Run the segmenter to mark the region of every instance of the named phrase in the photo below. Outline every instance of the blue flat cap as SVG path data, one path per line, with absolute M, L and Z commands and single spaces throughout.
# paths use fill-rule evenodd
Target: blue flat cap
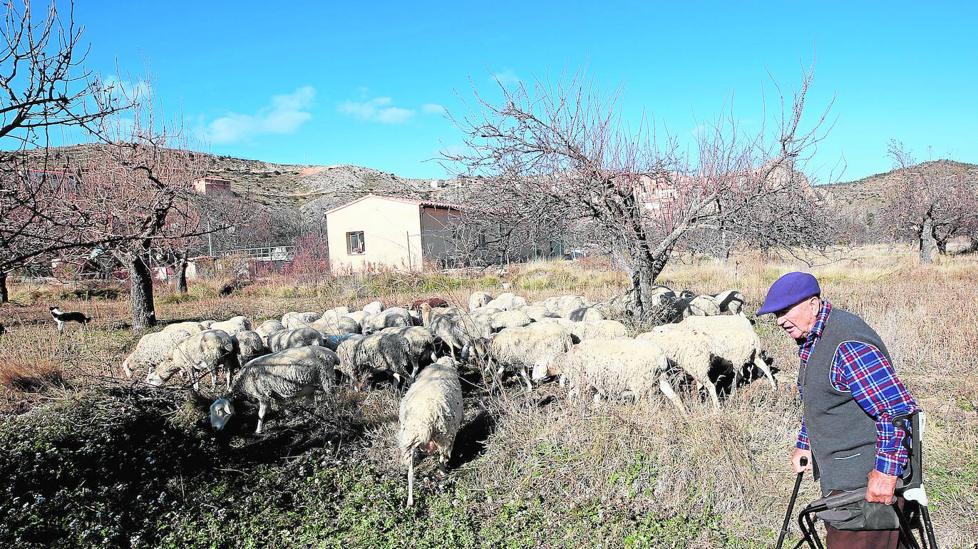
M 773 313 L 793 306 L 810 297 L 821 295 L 821 290 L 817 280 L 813 275 L 803 272 L 789 272 L 774 282 L 768 292 L 762 307 L 757 311 L 757 315 Z

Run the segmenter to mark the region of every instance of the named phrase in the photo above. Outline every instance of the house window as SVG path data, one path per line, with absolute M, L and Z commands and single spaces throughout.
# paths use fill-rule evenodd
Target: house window
M 347 251 L 349 255 L 354 255 L 363 254 L 365 251 L 364 231 L 359 231 L 357 232 L 350 232 L 346 233 Z

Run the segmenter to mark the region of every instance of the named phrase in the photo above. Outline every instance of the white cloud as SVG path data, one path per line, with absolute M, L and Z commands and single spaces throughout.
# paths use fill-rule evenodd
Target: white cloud
M 398 124 L 406 122 L 415 115 L 415 110 L 393 106 L 391 97 L 379 97 L 361 102 L 349 101 L 340 104 L 338 108 L 339 112 L 346 114 L 365 121 L 376 122 L 388 124 Z
M 427 103 L 421 106 L 421 110 L 426 114 L 440 114 L 442 115 L 447 113 L 447 109 L 443 106 L 439 104 L 431 103 Z
M 294 133 L 300 126 L 311 118 L 310 108 L 314 100 L 316 92 L 312 86 L 303 86 L 288 94 L 274 96 L 269 105 L 264 107 L 254 114 L 230 113 L 212 121 L 202 132 L 205 138 L 213 144 L 222 144 L 242 141 L 264 134 L 274 134 L 281 135 Z
M 134 81 L 121 79 L 116 75 L 108 75 L 101 80 L 102 88 L 108 91 L 110 97 L 117 100 L 134 101 L 143 99 L 149 96 L 151 89 L 149 82 L 141 79 Z
M 519 84 L 522 80 L 515 72 L 509 69 L 508 69 L 495 73 L 490 77 L 490 80 L 505 85 L 512 85 Z

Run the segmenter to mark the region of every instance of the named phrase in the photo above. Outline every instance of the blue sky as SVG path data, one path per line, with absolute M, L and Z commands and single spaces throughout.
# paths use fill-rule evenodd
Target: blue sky
M 462 115 L 474 88 L 490 91 L 494 74 L 509 82 L 584 70 L 603 91 L 621 90 L 623 116 L 636 121 L 645 113 L 677 136 L 692 136 L 698 126 L 730 107 L 747 129 L 761 118 L 762 90 L 773 101 L 772 77 L 787 89 L 799 83 L 802 67 L 815 61 L 815 85 L 809 97 L 811 116 L 834 97 L 834 127 L 809 167 L 822 180 L 842 160 L 846 166 L 844 181 L 891 169 L 885 148 L 890 137 L 904 141 L 920 159 L 946 157 L 978 163 L 978 38 L 978 3 L 968 2 L 592 2 L 340 2 L 223 2 L 78 0 L 76 15 L 92 48 L 87 62 L 93 71 L 134 82 L 148 78 L 168 117 L 179 117 L 208 152 L 286 163 L 357 164 L 412 177 L 444 177 L 444 168 L 428 159 L 461 142 L 459 131 L 443 116 L 443 109 Z

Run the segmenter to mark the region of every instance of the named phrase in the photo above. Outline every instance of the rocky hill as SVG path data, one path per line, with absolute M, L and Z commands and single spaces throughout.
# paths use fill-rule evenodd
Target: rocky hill
M 865 212 L 878 212 L 883 206 L 883 198 L 887 190 L 891 188 L 909 176 L 925 181 L 932 178 L 961 177 L 973 184 L 978 192 L 978 165 L 944 159 L 921 163 L 907 168 L 896 169 L 849 182 L 823 185 L 818 188 L 824 192 L 831 203 L 841 208 Z

